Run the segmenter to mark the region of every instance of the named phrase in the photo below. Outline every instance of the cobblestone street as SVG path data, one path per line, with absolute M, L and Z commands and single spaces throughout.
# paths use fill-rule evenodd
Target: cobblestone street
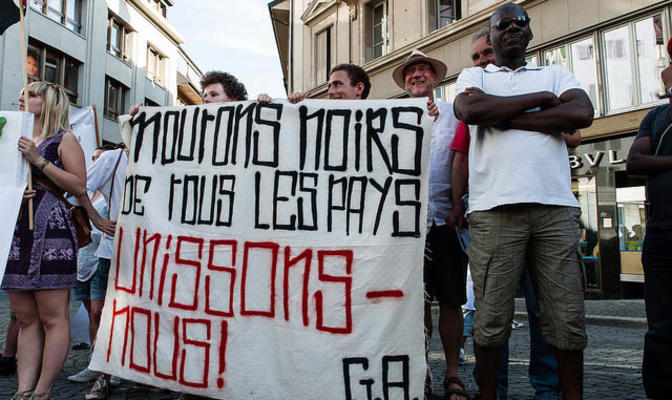
M 645 328 L 617 326 L 588 325 L 589 344 L 585 354 L 585 398 L 598 400 L 613 399 L 645 399 L 641 381 L 641 360 Z M 509 398 L 513 400 L 524 400 L 533 399 L 533 393 L 527 378 L 529 343 L 528 329 L 526 324 L 523 328 L 513 330 L 510 343 Z M 76 373 L 87 366 L 88 358 L 88 350 L 70 350 L 64 368 L 54 388 L 53 399 L 82 399 L 90 384 L 78 384 L 67 382 L 66 377 Z M 606 315 L 623 315 L 640 321 L 643 314 L 643 301 L 614 301 L 608 300 L 600 302 L 600 307 L 593 309 L 587 305 L 587 314 L 599 312 Z M 121 386 L 112 389 L 109 399 L 136 399 L 153 400 L 178 398 L 178 394 L 169 392 L 155 393 L 133 388 L 133 383 L 123 381 Z M 444 359 L 438 334 L 433 337 L 430 349 L 429 359 L 437 398 L 443 400 L 443 392 L 440 383 L 443 377 Z M 471 396 L 477 392 L 471 373 L 475 364 L 470 339 L 467 343 L 467 361 L 460 369 L 460 374 L 466 385 Z M 9 317 L 9 305 L 5 293 L 0 291 L 0 341 L 4 344 L 5 330 Z M 16 375 L 0 378 L 0 399 L 9 399 L 15 391 L 17 383 Z M 620 304 L 620 308 L 615 308 L 610 305 Z M 434 331 L 438 333 L 438 326 Z

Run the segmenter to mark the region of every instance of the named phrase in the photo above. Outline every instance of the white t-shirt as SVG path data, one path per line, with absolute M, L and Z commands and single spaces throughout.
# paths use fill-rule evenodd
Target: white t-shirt
M 451 170 L 453 157 L 453 153 L 450 149 L 455 133 L 459 121 L 454 115 L 452 103 L 436 102 L 440 115 L 433 125 L 431 136 L 430 155 L 429 203 L 429 208 L 427 216 L 427 223 L 430 227 L 434 222 L 437 226 L 445 224 L 445 219 L 450 213 L 452 206 L 451 197 Z
M 571 189 L 571 176 L 566 145 L 561 134 L 548 134 L 539 132 L 510 129 L 505 131 L 489 127 L 480 129 L 478 125 L 470 126 L 471 137 L 469 153 L 469 212 L 487 210 L 501 205 L 525 203 L 579 207 Z M 568 70 L 558 65 L 542 67 L 529 63 L 513 71 L 506 67 L 500 67 L 490 64 L 485 68 L 476 67 L 464 69 L 459 76 L 456 85 L 456 94 L 461 94 L 467 87 L 476 87 L 491 95 L 500 96 L 512 96 L 544 91 L 550 91 L 558 96 L 570 89 L 580 89 L 578 82 Z
M 124 191 L 126 170 L 128 163 L 128 158 L 125 153 L 120 149 L 105 152 L 87 169 L 87 189 L 92 192 L 100 191 L 109 205 L 109 218 L 113 220 L 117 220 L 119 215 L 121 200 Z M 95 255 L 100 258 L 111 259 L 113 252 L 113 237 L 108 235 L 104 234 L 97 251 Z M 114 184 L 113 192 L 111 194 L 113 178 Z M 115 164 L 117 167 L 115 172 Z

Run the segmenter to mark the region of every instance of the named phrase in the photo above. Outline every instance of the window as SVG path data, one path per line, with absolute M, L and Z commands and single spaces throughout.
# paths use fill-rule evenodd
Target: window
M 316 57 L 315 68 L 316 84 L 320 84 L 329 80 L 329 74 L 332 64 L 332 33 L 331 35 L 332 28 L 328 27 L 315 36 L 316 42 L 316 47 L 315 51 Z
M 27 61 L 28 69 L 28 77 L 30 81 L 46 81 L 58 84 L 63 87 L 69 97 L 70 102 L 76 104 L 78 96 L 78 79 L 80 63 L 54 49 L 43 44 L 30 41 L 28 49 Z
M 388 31 L 389 27 L 388 20 L 388 1 L 382 1 L 372 7 L 372 41 L 373 59 L 377 58 L 387 53 L 388 49 L 389 39 Z
M 640 79 L 639 92 L 642 105 L 643 104 L 654 102 L 658 100 L 657 94 L 663 92 L 660 76 L 663 70 L 666 68 L 665 50 L 665 42 L 663 36 L 662 22 L 661 15 L 659 14 L 649 18 L 636 22 L 635 27 L 637 63 Z
M 562 65 L 572 72 L 582 88 L 588 95 L 592 103 L 595 110 L 595 115 L 599 115 L 600 108 L 598 99 L 597 70 L 594 41 L 592 37 L 588 37 L 580 40 L 547 50 L 543 52 L 545 65 Z
M 599 228 L 598 225 L 597 178 L 593 176 L 581 176 L 572 178 L 572 190 L 580 205 L 582 213 L 580 219 L 581 234 L 579 243 L 581 249 L 582 259 L 585 266 L 585 271 L 586 291 L 599 293 L 602 289 L 602 281 L 601 266 Z
M 535 53 L 531 53 L 526 56 L 526 63 L 531 63 L 535 65 L 539 65 L 538 60 L 537 54 Z
M 147 68 L 146 75 L 149 79 L 158 84 L 164 84 L 164 63 L 165 57 L 158 52 L 157 50 L 150 46 L 148 46 L 147 51 Z
M 607 108 L 612 111 L 659 101 L 657 94 L 663 91 L 659 78 L 661 72 L 666 66 L 665 45 L 661 14 L 657 14 L 607 31 L 603 33 L 605 67 L 604 65 Z
M 434 101 L 453 102 L 455 98 L 456 81 L 451 81 L 453 82 L 446 83 L 436 87 L 434 90 Z
M 591 37 L 570 44 L 571 70 L 584 91 L 588 94 L 595 111 L 595 115 L 599 115 L 600 111 L 598 92 L 598 86 L 597 67 L 595 55 L 595 48 L 593 38 Z
M 430 26 L 432 30 L 444 27 L 452 23 L 461 18 L 461 0 L 429 0 L 429 10 Z
M 118 116 L 123 114 L 126 107 L 125 99 L 129 90 L 120 83 L 113 79 L 106 76 L 105 103 L 104 115 L 109 118 L 116 120 Z
M 605 72 L 607 95 L 608 108 L 612 110 L 629 107 L 635 104 L 631 59 L 629 45 L 629 26 L 623 26 L 618 28 L 604 33 L 605 50 Z
M 131 52 L 131 31 L 125 24 L 114 17 L 110 15 L 108 23 L 107 48 L 108 52 L 125 61 L 129 61 Z
M 30 7 L 36 11 L 45 15 L 49 18 L 59 23 L 64 25 L 69 29 L 80 34 L 81 30 L 81 20 L 82 0 L 30 0 Z

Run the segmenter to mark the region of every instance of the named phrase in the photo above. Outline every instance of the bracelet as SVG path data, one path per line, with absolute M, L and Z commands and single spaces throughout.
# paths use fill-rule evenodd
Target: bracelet
M 42 158 L 41 162 L 38 168 L 42 171 L 50 162 L 49 160 L 43 157 Z

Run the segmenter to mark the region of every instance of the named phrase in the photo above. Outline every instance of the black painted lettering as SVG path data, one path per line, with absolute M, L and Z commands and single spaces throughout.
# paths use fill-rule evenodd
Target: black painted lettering
M 261 173 L 256 171 L 255 176 L 255 229 L 261 229 L 266 230 L 270 228 L 269 224 L 259 222 L 260 217 L 260 213 L 261 179 Z
M 298 229 L 301 230 L 315 231 L 318 229 L 317 214 L 317 192 L 318 174 L 314 173 L 300 173 L 299 191 L 305 193 L 309 194 L 310 213 L 312 222 L 312 225 L 305 225 L 304 208 L 304 197 L 299 197 L 297 201 L 298 207 Z M 306 184 L 306 179 L 312 179 L 312 186 L 308 187 Z
M 247 118 L 244 129 L 246 145 L 245 147 L 246 151 L 246 157 L 245 166 L 247 166 L 249 161 L 250 148 L 251 144 L 251 139 L 253 124 L 254 111 L 258 103 L 252 103 L 246 107 L 242 104 L 238 105 L 236 108 L 234 129 L 233 136 L 231 140 L 231 162 L 234 166 L 236 163 L 237 149 L 238 137 L 240 133 L 240 123 L 243 118 Z M 228 139 L 227 137 L 227 149 L 229 148 Z
M 198 195 L 199 175 L 185 175 L 182 188 L 183 190 L 181 216 L 181 223 L 191 225 L 195 225 L 197 221 L 198 203 Z M 189 208 L 191 208 L 191 215 L 187 215 Z
M 198 164 L 202 163 L 205 153 L 206 140 L 206 136 L 208 125 L 208 123 L 215 120 L 215 116 L 208 113 L 207 109 L 204 108 L 202 112 L 201 121 L 200 139 L 200 143 L 198 157 Z
M 272 155 L 272 160 L 262 160 L 259 156 L 261 147 L 260 144 L 260 132 L 256 129 L 253 134 L 254 145 L 253 156 L 253 164 L 277 168 L 279 163 L 279 141 L 281 125 L 278 121 L 280 120 L 282 115 L 283 105 L 278 103 L 272 103 L 268 104 L 259 104 L 256 110 L 255 121 L 257 125 L 264 126 L 268 126 L 272 128 L 272 141 L 264 140 L 264 148 L 268 147 L 272 142 L 272 147 L 271 151 Z M 276 111 L 275 119 L 271 120 L 263 119 L 261 117 L 262 111 L 265 109 L 271 109 Z M 246 161 L 246 167 L 248 164 L 246 159 Z
M 234 193 L 236 175 L 218 175 L 219 183 L 219 195 L 222 195 L 228 203 L 228 210 L 222 220 L 222 212 L 224 209 L 224 201 L 220 198 L 217 199 L 217 216 L 215 224 L 217 226 L 223 226 L 230 227 L 232 224 L 235 193 Z
M 308 115 L 306 106 L 299 107 L 300 121 L 299 153 L 300 159 L 299 169 L 304 170 L 307 156 L 308 131 L 308 121 L 314 118 L 317 118 L 317 128 L 315 132 L 315 156 L 314 154 L 315 161 L 314 170 L 318 170 L 319 166 L 321 146 L 321 142 L 324 120 L 325 110 L 321 109 L 312 114 Z
M 364 371 L 368 370 L 369 362 L 367 358 L 361 357 L 354 357 L 350 358 L 345 358 L 342 360 L 345 395 L 345 400 L 353 400 L 352 394 L 351 379 L 351 366 L 356 365 L 361 365 Z M 370 391 L 370 386 L 373 382 L 367 386 L 367 395 Z M 370 394 L 366 400 L 371 400 Z
M 164 116 L 163 125 L 163 136 L 162 145 L 161 164 L 164 165 L 170 164 L 175 162 L 176 154 L 177 137 L 179 129 L 180 119 L 180 111 L 166 111 Z M 169 133 L 169 129 L 173 130 L 170 144 L 168 144 Z M 170 123 L 171 117 L 173 119 L 172 128 Z M 168 149 L 170 152 L 169 156 L 167 153 Z
M 332 212 L 335 211 L 344 211 L 346 208 L 345 203 L 346 199 L 347 183 L 347 178 L 342 178 L 336 179 L 334 175 L 330 175 L 328 183 L 328 195 L 327 218 L 327 231 L 332 233 L 332 219 L 333 221 Z M 340 205 L 334 204 L 334 191 L 339 190 L 336 186 L 340 186 L 341 195 L 340 196 Z
M 368 108 L 366 117 L 367 129 L 367 168 L 368 172 L 373 172 L 373 145 L 375 145 L 382 160 L 387 168 L 388 173 L 392 174 L 392 169 L 388 155 L 384 146 L 381 141 L 380 134 L 385 131 L 385 122 L 387 114 L 387 109 L 382 108 L 377 110 L 369 109 Z M 379 121 L 378 126 L 374 128 L 374 123 L 377 119 Z
M 234 109 L 233 105 L 218 108 L 215 120 L 215 128 L 213 140 L 212 166 L 221 166 L 229 164 L 229 156 L 231 149 L 231 139 L 233 134 L 232 129 L 233 129 Z M 222 147 L 219 144 L 220 130 L 222 122 L 222 118 L 225 113 L 229 116 L 226 125 L 226 140 L 224 148 L 224 155 L 221 161 L 218 157 L 219 152 Z
M 409 355 L 398 355 L 396 356 L 384 356 L 382 360 L 383 374 L 383 392 L 384 400 L 390 400 L 390 388 L 400 388 L 403 392 L 403 400 L 410 400 L 410 392 L 409 388 L 410 384 L 409 379 Z M 401 364 L 402 376 L 402 380 L 394 382 L 389 380 L 389 372 L 391 364 Z
M 351 110 L 328 110 L 326 120 L 327 126 L 326 126 L 324 150 L 324 171 L 347 171 L 348 151 L 348 145 L 349 129 L 351 114 Z M 332 126 L 334 117 L 342 117 L 343 129 L 341 133 L 342 137 L 341 142 L 341 149 L 342 153 L 340 157 L 333 155 L 331 150 L 332 130 Z M 329 161 L 336 157 L 340 158 L 340 163 L 332 165 Z
M 185 139 L 185 131 L 182 127 L 178 136 L 178 152 L 177 159 L 181 161 L 193 161 L 196 143 L 197 136 L 198 118 L 200 114 L 200 108 L 196 107 L 192 113 L 192 127 L 190 136 L 187 140 L 189 141 L 188 153 L 184 154 L 183 151 Z
M 289 201 L 289 197 L 279 195 L 280 188 L 290 186 L 290 193 L 293 198 L 296 194 L 296 189 L 298 173 L 295 171 L 276 171 L 275 176 L 273 200 L 273 230 L 296 230 L 296 215 L 292 213 L 282 213 L 285 214 L 289 214 L 289 221 L 285 224 L 278 222 L 278 208 L 280 207 L 279 203 Z M 280 181 L 282 177 L 286 177 L 290 178 L 290 182 L 284 184 Z
M 364 211 L 366 196 L 365 197 L 367 182 L 367 177 L 351 177 L 349 181 L 347 200 L 346 235 L 350 235 L 351 216 L 354 214 L 359 216 L 358 219 L 358 233 L 362 234 Z M 359 188 L 355 189 L 355 184 L 359 184 Z M 356 195 L 353 202 L 353 193 Z
M 397 129 L 403 129 L 409 131 L 415 135 L 414 162 L 413 168 L 402 168 L 399 164 L 399 131 L 394 131 L 391 138 L 392 154 L 392 168 L 393 172 L 401 173 L 416 176 L 420 176 L 421 172 L 422 146 L 424 130 L 420 125 L 422 115 L 424 111 L 417 107 L 391 107 L 393 123 L 393 127 Z M 415 113 L 417 116 L 417 125 L 406 124 L 399 121 L 401 115 L 407 113 Z M 411 150 L 404 147 L 403 152 L 407 153 Z
M 395 205 L 402 207 L 412 207 L 414 210 L 414 228 L 411 230 L 401 230 L 403 229 L 400 225 L 400 214 L 399 210 L 393 211 L 393 231 L 392 236 L 397 237 L 420 237 L 420 213 L 421 209 L 420 196 L 420 189 L 421 185 L 420 180 L 416 179 L 395 180 Z M 406 186 L 412 186 L 414 193 L 414 199 L 410 200 L 403 200 L 401 194 L 402 188 Z
M 377 190 L 381 193 L 380 199 L 376 213 L 376 215 L 373 232 L 374 237 L 377 234 L 379 226 L 387 195 L 391 186 L 392 178 L 387 177 L 382 187 L 372 178 L 369 179 L 369 183 Z
M 146 112 L 143 111 L 131 120 L 131 127 L 134 128 L 137 124 L 138 128 L 137 134 L 134 135 L 135 139 L 134 153 L 133 157 L 135 162 L 137 163 L 139 159 L 139 155 L 142 148 L 143 147 L 145 132 L 149 126 L 153 126 L 153 150 L 152 163 L 156 163 L 156 158 L 158 146 L 158 140 L 160 132 L 162 115 L 160 112 L 155 114 L 150 118 L 146 120 Z

